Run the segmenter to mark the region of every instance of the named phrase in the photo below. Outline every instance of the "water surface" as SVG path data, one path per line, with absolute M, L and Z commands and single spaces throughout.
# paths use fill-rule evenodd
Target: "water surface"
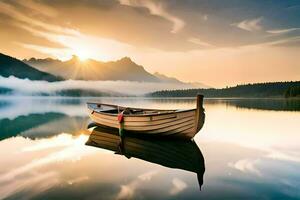
M 270 99 L 266 100 L 256 99 L 210 99 L 205 101 L 206 121 L 203 128 L 194 139 L 196 145 L 204 159 L 205 164 L 202 191 L 199 190 L 199 178 L 196 171 L 200 166 L 192 162 L 199 157 L 199 152 L 194 155 L 186 154 L 194 144 L 184 144 L 185 153 L 177 155 L 171 151 L 162 150 L 170 144 L 165 144 L 160 150 L 162 158 L 168 157 L 173 159 L 153 159 L 145 150 L 142 154 L 119 155 L 110 149 L 84 145 L 89 139 L 90 132 L 85 128 L 89 121 L 85 105 L 85 101 L 97 101 L 139 107 L 168 109 L 173 108 L 195 108 L 195 99 L 148 99 L 126 98 L 82 98 L 78 99 L 66 98 L 1 98 L 0 103 L 0 199 L 113 199 L 245 199 L 300 199 L 300 144 L 300 100 L 294 100 Z

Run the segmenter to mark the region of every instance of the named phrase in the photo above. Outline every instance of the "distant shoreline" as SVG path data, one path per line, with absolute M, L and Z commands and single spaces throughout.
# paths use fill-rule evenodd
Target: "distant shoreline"
M 228 87 L 220 89 L 211 88 L 207 89 L 194 89 L 172 90 L 163 90 L 150 93 L 146 94 L 146 96 L 151 97 L 193 97 L 198 94 L 202 94 L 207 98 L 300 98 L 300 81 L 291 81 L 289 82 L 281 82 L 259 83 L 242 85 L 238 85 L 234 87 Z

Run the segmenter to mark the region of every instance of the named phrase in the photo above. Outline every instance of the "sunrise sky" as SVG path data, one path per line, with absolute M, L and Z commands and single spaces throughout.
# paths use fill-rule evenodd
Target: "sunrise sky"
M 0 52 L 20 59 L 34 57 L 41 58 L 50 57 L 64 60 L 68 59 L 74 54 L 82 58 L 91 58 L 104 61 L 115 60 L 128 55 L 137 63 L 144 66 L 148 72 L 159 72 L 169 76 L 173 76 L 184 81 L 194 81 L 201 82 L 214 87 L 221 87 L 245 83 L 276 81 L 300 80 L 300 0 L 294 0 L 225 0 L 93 0 L 78 1 L 60 0 L 21 0 L 17 1 L 4 0 L 0 2 Z

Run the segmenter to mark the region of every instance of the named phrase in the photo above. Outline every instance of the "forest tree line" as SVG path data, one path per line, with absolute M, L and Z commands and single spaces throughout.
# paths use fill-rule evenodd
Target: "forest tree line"
M 286 90 L 285 95 L 286 98 L 295 97 L 300 97 L 300 86 L 294 86 L 290 87 Z
M 248 97 L 255 98 L 255 97 L 259 98 L 276 97 L 293 97 L 300 96 L 300 81 L 292 81 L 290 82 L 282 82 L 260 83 L 239 85 L 232 87 L 228 87 L 220 89 L 211 88 L 207 89 L 192 89 L 170 90 L 166 90 L 158 91 L 151 93 L 149 93 L 145 96 L 152 97 L 194 97 L 198 94 L 202 94 L 206 97 Z

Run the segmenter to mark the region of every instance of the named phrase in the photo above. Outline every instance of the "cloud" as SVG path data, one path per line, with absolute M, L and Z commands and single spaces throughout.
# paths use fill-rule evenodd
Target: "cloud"
M 59 58 L 63 60 L 66 60 L 70 58 L 70 55 L 76 54 L 71 50 L 67 48 L 58 48 L 43 46 L 31 44 L 27 44 L 21 43 L 16 42 L 18 45 L 23 47 L 29 49 L 46 54 L 52 56 L 56 58 Z
M 23 47 L 47 54 L 63 60 L 71 59 L 70 58 L 73 54 L 78 55 L 79 52 L 87 52 L 89 58 L 99 59 L 100 56 L 102 61 L 106 61 L 119 58 L 123 56 L 125 52 L 135 52 L 136 48 L 128 44 L 117 41 L 112 39 L 104 38 L 81 34 L 80 32 L 75 32 L 77 33 L 72 35 L 68 34 L 59 34 L 48 32 L 46 32 L 29 27 L 20 25 L 23 29 L 28 31 L 35 35 L 46 39 L 50 41 L 63 46 L 60 48 L 56 48 L 38 45 L 15 42 Z M 114 52 L 114 54 L 109 54 L 109 52 Z M 101 53 L 99 56 L 99 51 Z
M 15 20 L 11 24 L 15 26 L 29 32 L 35 37 L 40 37 L 42 38 L 60 45 L 62 48 L 54 48 L 46 46 L 41 46 L 29 43 L 25 44 L 15 41 L 13 43 L 21 46 L 28 49 L 31 49 L 37 52 L 42 53 L 63 59 L 69 58 L 75 52 L 71 52 L 71 49 L 64 42 L 68 38 L 72 37 L 77 38 L 81 36 L 80 32 L 74 29 L 50 23 L 45 22 L 45 20 L 49 20 L 53 18 L 57 13 L 51 8 L 45 5 L 29 1 L 25 5 L 24 1 L 20 1 L 21 5 L 26 7 L 31 10 L 26 12 L 33 12 L 35 16 L 43 15 L 43 20 L 37 17 L 30 17 L 30 15 L 24 15 L 25 11 L 19 10 L 13 5 L 4 2 L 0 2 L 0 13 L 7 15 Z
M 240 23 L 236 23 L 230 24 L 233 26 L 235 26 L 241 29 L 252 32 L 262 30 L 262 27 L 261 22 L 263 18 L 261 17 L 253 19 L 249 19 L 239 22 Z
M 3 184 L 0 184 L 1 185 L 0 190 L 0 198 L 3 199 L 9 198 L 12 195 L 14 195 L 28 188 L 32 188 L 32 185 L 35 185 L 34 190 L 29 194 L 30 195 L 22 198 L 26 199 L 30 199 L 36 195 L 37 193 L 41 193 L 49 189 L 55 185 L 58 184 L 57 174 L 54 172 L 49 171 L 51 172 L 39 173 L 35 173 L 35 175 L 29 179 L 23 178 L 18 178 L 18 180 Z
M 265 31 L 272 34 L 281 34 L 290 33 L 291 32 L 300 30 L 300 28 L 291 28 L 287 29 L 277 29 Z
M 63 134 L 53 137 L 51 142 L 49 142 L 49 139 L 42 139 L 36 144 L 30 146 L 24 147 L 22 150 L 21 148 L 21 152 L 29 152 L 40 151 L 53 148 L 60 147 L 65 147 L 70 146 L 74 144 L 74 140 L 70 139 L 71 136 Z
M 288 151 L 282 151 L 284 150 L 279 151 L 277 150 L 271 149 L 269 153 L 266 157 L 272 158 L 273 159 L 289 161 L 296 162 L 300 163 L 300 153 L 298 153 L 299 151 L 297 149 L 293 151 L 294 150 Z
M 187 188 L 187 184 L 183 181 L 181 179 L 175 178 L 172 181 L 172 186 L 173 186 L 170 191 L 171 196 L 172 195 L 175 195 L 181 192 L 185 189 Z
M 82 176 L 75 178 L 67 181 L 69 185 L 77 184 L 82 182 L 85 181 L 89 180 L 90 178 L 87 176 Z
M 199 38 L 192 37 L 188 39 L 188 43 L 189 42 L 199 45 L 203 47 L 214 47 L 214 45 L 210 44 L 199 39 Z
M 30 195 L 23 198 L 26 199 L 31 199 L 32 197 L 45 191 L 61 182 L 58 172 L 49 167 L 46 172 L 42 170 L 51 164 L 64 161 L 75 161 L 84 156 L 89 155 L 97 151 L 96 149 L 89 148 L 87 149 L 84 145 L 88 138 L 87 134 L 74 137 L 63 133 L 55 137 L 38 140 L 30 140 L 22 137 L 10 138 L 4 141 L 5 143 L 1 142 L 0 146 L 2 147 L 7 145 L 12 146 L 17 146 L 20 148 L 14 148 L 10 153 L 21 158 L 14 164 L 10 162 L 9 156 L 3 158 L 8 160 L 12 165 L 0 173 L 0 199 L 4 199 L 19 192 L 30 189 L 30 193 L 25 195 Z M 68 181 L 69 184 L 73 184 L 87 179 L 87 177 L 77 177 L 79 178 L 72 179 Z M 42 152 L 46 149 L 49 149 L 49 153 L 46 155 Z M 33 150 L 37 154 L 31 154 Z M 42 155 L 41 157 L 37 157 L 37 155 Z M 30 155 L 34 155 L 32 159 Z M 33 189 L 32 185 L 36 185 Z
M 126 43 L 120 42 L 116 40 L 112 39 L 99 37 L 83 34 L 79 31 L 75 29 L 62 26 L 45 22 L 41 19 L 29 17 L 11 5 L 6 3 L 0 2 L 1 12 L 5 14 L 14 18 L 15 20 L 13 23 L 15 26 L 20 28 L 31 33 L 34 37 L 40 37 L 52 42 L 61 46 L 60 48 L 55 48 L 47 46 L 32 44 L 28 40 L 28 43 L 16 42 L 13 43 L 25 48 L 57 58 L 64 60 L 69 59 L 72 55 L 76 54 L 80 51 L 88 52 L 88 57 L 100 59 L 106 61 L 119 58 L 124 56 L 124 52 L 129 52 L 134 53 L 137 51 L 136 48 Z M 45 15 L 44 18 L 50 20 L 52 18 Z M 37 7 L 34 3 L 31 7 Z M 109 52 L 115 52 L 112 54 Z
M 42 21 L 37 19 L 37 18 L 28 17 L 28 15 L 26 15 L 19 11 L 13 6 L 9 4 L 2 2 L 0 2 L 0 13 L 2 13 L 12 17 L 18 21 L 18 22 L 25 23 L 25 26 L 33 27 L 34 26 L 44 30 L 56 33 L 64 34 L 69 35 L 73 35 L 77 36 L 79 32 L 73 29 L 60 26 L 51 24 L 51 23 L 42 22 Z
M 290 37 L 277 40 L 276 40 L 269 42 L 264 43 L 261 45 L 277 46 L 290 46 L 295 45 L 297 46 L 299 44 L 300 40 L 300 36 L 296 36 L 294 37 Z
M 40 151 L 44 149 L 50 148 L 54 148 L 60 146 L 64 147 L 63 149 L 49 154 L 42 158 L 36 159 L 22 166 L 15 168 L 13 168 L 9 171 L 0 175 L 0 187 L 4 183 L 10 182 L 14 182 L 15 177 L 23 175 L 33 171 L 38 168 L 42 167 L 51 163 L 62 161 L 73 161 L 80 160 L 82 156 L 83 156 L 92 152 L 96 150 L 83 151 L 85 142 L 87 141 L 88 136 L 84 135 L 81 135 L 75 138 L 70 135 L 66 134 L 62 134 L 51 138 L 43 139 L 36 142 L 36 146 L 34 146 L 30 149 L 26 148 L 22 149 L 20 153 L 25 153 L 29 151 Z M 66 145 L 62 145 L 62 141 L 66 143 Z M 52 146 L 50 143 L 54 143 Z M 47 145 L 44 147 L 41 145 Z
M 146 0 L 119 0 L 120 4 L 128 6 L 137 7 L 141 7 L 145 8 L 149 10 L 150 14 L 161 17 L 173 23 L 173 27 L 172 28 L 171 33 L 176 33 L 180 30 L 185 26 L 185 22 L 181 19 L 167 12 L 164 8 L 162 4 L 154 1 Z
M 57 11 L 53 8 L 44 4 L 43 4 L 40 2 L 32 0 L 28 0 L 24 1 L 18 1 L 17 3 L 31 10 L 34 10 L 36 12 L 41 12 L 42 10 L 42 14 L 50 17 L 54 17 L 58 15 Z
M 120 192 L 118 194 L 116 199 L 132 199 L 135 194 L 136 189 L 138 189 L 143 183 L 151 181 L 154 175 L 155 176 L 158 172 L 156 171 L 150 171 L 148 172 L 147 172 L 138 176 L 138 177 L 127 184 L 126 185 L 122 185 L 121 188 Z
M 228 164 L 230 168 L 231 167 L 234 168 L 245 173 L 249 173 L 249 172 L 259 176 L 261 176 L 261 172 L 257 169 L 255 165 L 259 162 L 259 160 L 243 159 L 242 160 L 238 160 L 238 161 L 234 163 L 230 163 Z

